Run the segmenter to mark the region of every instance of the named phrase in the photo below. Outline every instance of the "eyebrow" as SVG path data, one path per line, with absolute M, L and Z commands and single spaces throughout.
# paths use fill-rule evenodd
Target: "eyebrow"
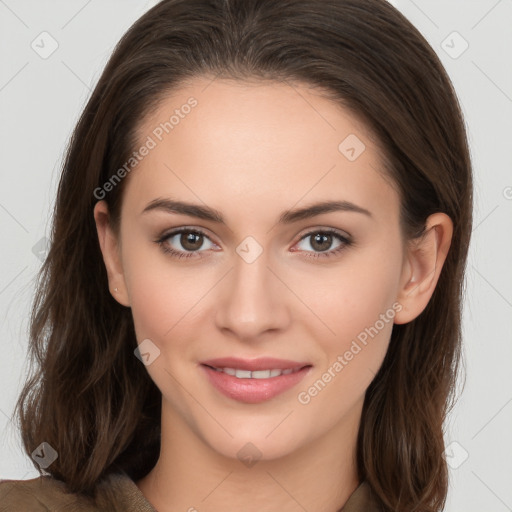
M 339 211 L 361 213 L 371 218 L 373 217 L 370 211 L 351 202 L 343 200 L 341 201 L 322 201 L 303 208 L 289 210 L 282 212 L 278 220 L 278 224 L 289 224 L 314 217 L 323 214 Z M 157 198 L 149 203 L 140 214 L 144 214 L 156 210 L 172 213 L 185 215 L 225 225 L 225 221 L 221 213 L 217 210 L 210 207 L 165 198 Z

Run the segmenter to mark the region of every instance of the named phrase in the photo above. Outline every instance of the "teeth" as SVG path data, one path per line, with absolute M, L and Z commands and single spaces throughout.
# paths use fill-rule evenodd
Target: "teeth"
M 262 379 L 266 378 L 270 378 L 271 370 L 262 370 L 258 371 L 255 371 L 251 372 L 251 378 Z
M 215 368 L 216 371 L 222 372 L 240 379 L 265 379 L 279 376 L 283 375 L 287 375 L 299 370 L 299 368 L 295 369 L 287 369 L 283 370 L 277 369 L 272 369 L 253 371 L 230 368 Z

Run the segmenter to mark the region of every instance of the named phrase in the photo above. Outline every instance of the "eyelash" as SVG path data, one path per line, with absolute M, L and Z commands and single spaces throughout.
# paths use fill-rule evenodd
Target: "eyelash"
M 195 228 L 188 228 L 184 227 L 170 232 L 163 235 L 155 241 L 160 247 L 164 253 L 168 254 L 172 257 L 178 259 L 196 257 L 202 258 L 195 253 L 205 252 L 203 251 L 190 251 L 188 252 L 178 251 L 170 247 L 165 243 L 168 239 L 180 234 L 186 233 L 189 234 L 191 233 L 202 236 L 209 239 L 208 235 L 199 229 Z M 307 257 L 316 259 L 321 258 L 328 258 L 337 256 L 342 251 L 353 244 L 352 240 L 343 235 L 339 232 L 331 228 L 310 231 L 300 238 L 299 242 L 312 236 L 318 234 L 323 234 L 332 235 L 342 242 L 340 246 L 333 250 L 313 253 L 310 251 L 305 251 L 308 253 Z

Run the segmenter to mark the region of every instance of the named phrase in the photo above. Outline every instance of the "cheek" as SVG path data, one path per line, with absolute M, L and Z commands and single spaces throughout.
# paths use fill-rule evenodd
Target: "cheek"
M 177 409 L 187 402 L 187 396 L 178 383 L 184 378 L 180 372 L 188 372 L 193 365 L 182 364 L 186 361 L 192 361 L 194 345 L 189 342 L 197 335 L 198 326 L 194 319 L 202 307 L 201 297 L 205 296 L 214 283 L 209 284 L 207 279 L 198 279 L 192 267 L 187 269 L 169 261 L 165 254 L 160 254 L 154 249 L 141 249 L 141 245 L 125 245 L 128 256 L 125 266 L 125 277 L 130 296 L 130 303 L 136 336 L 139 343 L 149 338 L 159 350 L 158 357 L 145 368 L 164 396 L 172 398 Z
M 399 274 L 387 266 L 374 264 L 373 267 L 369 266 L 350 273 L 344 283 L 344 292 L 341 307 L 330 311 L 332 318 L 338 318 L 337 331 L 341 337 L 341 341 L 345 343 L 348 338 L 353 339 L 357 338 L 364 341 L 364 334 L 371 330 L 376 337 L 375 327 L 379 332 L 383 331 L 384 338 L 390 333 L 393 320 L 394 311 L 392 307 L 396 296 Z
M 377 372 L 387 352 L 395 315 L 402 308 L 396 301 L 401 268 L 401 252 L 381 246 L 379 251 L 365 253 L 361 252 L 349 259 L 336 271 L 325 273 L 325 278 L 317 272 L 314 287 L 310 287 L 307 303 L 322 322 L 311 323 L 314 338 L 322 350 L 323 357 L 318 362 L 317 370 L 301 388 L 303 395 L 297 398 L 303 404 L 311 402 L 322 403 L 326 401 L 337 404 L 332 411 L 333 417 L 342 409 L 350 408 L 363 394 Z M 305 287 L 301 293 L 307 293 Z
M 360 286 L 353 289 L 353 293 L 343 299 L 341 307 L 330 307 L 328 320 L 335 334 L 317 337 L 318 344 L 322 346 L 323 357 L 309 379 L 303 383 L 297 391 L 296 399 L 303 414 L 310 418 L 315 418 L 316 427 L 310 426 L 314 430 L 328 430 L 350 415 L 357 414 L 362 403 L 367 389 L 377 373 L 386 355 L 393 326 L 395 310 L 389 300 L 388 291 L 384 288 L 379 291 L 373 286 Z
M 386 331 L 389 336 L 394 312 L 393 305 L 398 292 L 401 268 L 401 252 L 381 246 L 379 251 L 356 251 L 335 267 L 316 270 L 313 279 L 311 272 L 307 278 L 305 272 L 302 276 L 289 274 L 289 282 L 298 296 L 302 298 L 316 319 L 315 323 L 310 323 L 316 330 L 315 339 L 325 340 L 326 348 L 341 349 L 359 334 L 377 323 L 377 329 Z M 386 311 L 385 328 L 380 320 Z
M 178 265 L 162 252 L 158 246 L 145 240 L 133 237 L 126 240 L 123 249 L 125 256 L 123 264 L 135 328 L 139 341 L 144 338 L 153 338 L 162 342 L 167 336 L 172 336 L 175 329 L 180 327 L 182 319 L 187 320 L 190 315 L 194 316 L 194 309 L 201 297 L 205 295 L 209 288 L 207 279 L 197 279 L 197 271 L 192 267 L 187 267 Z

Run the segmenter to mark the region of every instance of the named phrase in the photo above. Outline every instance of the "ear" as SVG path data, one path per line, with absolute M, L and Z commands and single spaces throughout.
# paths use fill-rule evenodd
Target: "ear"
M 449 216 L 443 213 L 435 213 L 427 218 L 424 235 L 407 242 L 406 252 L 397 301 L 401 304 L 402 309 L 395 314 L 394 324 L 404 324 L 410 322 L 420 315 L 427 305 L 435 289 L 450 246 L 453 232 L 453 224 Z
M 128 307 L 130 306 L 129 298 L 127 292 L 121 258 L 120 257 L 120 246 L 118 238 L 111 227 L 108 206 L 106 201 L 98 201 L 94 208 L 94 217 L 98 235 L 99 242 L 108 277 L 110 292 L 115 299 L 121 304 Z

